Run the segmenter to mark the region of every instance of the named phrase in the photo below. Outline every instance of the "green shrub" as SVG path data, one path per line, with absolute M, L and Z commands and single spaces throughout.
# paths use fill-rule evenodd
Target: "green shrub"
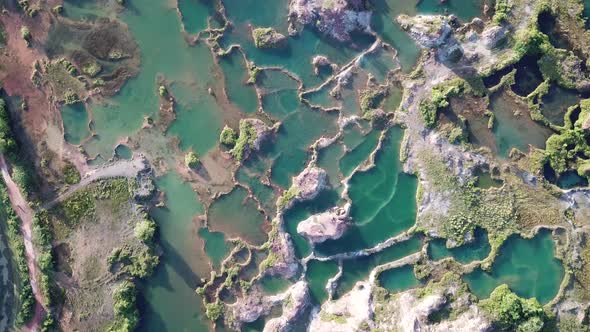
M 64 94 L 64 100 L 65 104 L 69 105 L 74 104 L 78 102 L 80 102 L 78 95 L 73 91 L 71 90 L 67 90 Z
M 208 303 L 205 305 L 207 318 L 213 321 L 215 321 L 219 319 L 223 314 L 223 304 L 218 301 L 213 303 Z
M 135 330 L 139 321 L 139 312 L 137 308 L 137 291 L 135 285 L 129 281 L 123 281 L 116 289 L 113 294 L 114 305 L 113 306 L 115 316 L 115 320 L 108 329 L 109 332 L 131 332 Z
M 256 48 L 278 48 L 286 46 L 287 41 L 285 36 L 279 33 L 271 27 L 266 28 L 257 28 L 253 29 L 252 34 Z
M 32 37 L 31 33 L 28 27 L 24 26 L 22 26 L 20 30 L 21 34 L 21 36 L 25 42 L 27 46 L 29 46 L 31 41 Z
M 239 129 L 239 136 L 237 140 L 234 147 L 231 151 L 232 154 L 237 161 L 242 161 L 245 156 L 246 150 L 250 148 L 250 145 L 254 143 L 257 137 L 257 132 L 253 125 L 249 122 L 245 120 L 240 120 Z
M 197 167 L 198 166 L 200 162 L 198 157 L 196 153 L 191 151 L 192 152 L 188 152 L 185 156 L 185 165 L 189 168 L 193 169 Z
M 362 113 L 364 114 L 373 109 L 377 108 L 383 99 L 386 95 L 386 92 L 382 89 L 368 89 L 360 92 L 359 95 L 359 100 Z
M 134 234 L 136 238 L 146 243 L 152 242 L 157 226 L 155 222 L 149 219 L 145 219 L 136 223 L 134 230 Z
M 235 145 L 238 137 L 237 136 L 236 132 L 231 128 L 227 126 L 225 126 L 222 131 L 220 135 L 220 142 L 225 145 L 230 146 L 230 147 Z
M 277 207 L 280 209 L 278 210 L 282 209 L 299 194 L 300 190 L 296 186 L 292 186 L 280 196 L 277 203 Z
M 99 74 L 102 69 L 102 67 L 99 63 L 95 62 L 92 62 L 85 64 L 82 69 L 83 73 L 84 73 L 91 77 L 94 77 Z
M 497 24 L 501 24 L 502 22 L 507 21 L 509 12 L 510 12 L 512 6 L 509 2 L 508 0 L 496 0 L 495 3 L 495 12 L 493 17 L 493 21 Z
M 158 92 L 161 97 L 165 97 L 168 93 L 168 92 L 167 88 L 163 85 L 160 85 L 158 89 Z
M 76 167 L 72 163 L 68 162 L 67 161 L 64 167 L 63 166 L 62 172 L 64 175 L 64 179 L 65 183 L 70 185 L 79 183 L 81 179 L 81 176 Z
M 521 298 L 512 292 L 505 283 L 497 287 L 491 294 L 489 298 L 480 302 L 480 306 L 502 330 L 512 330 L 532 332 L 540 331 L 543 326 L 543 322 L 546 317 L 542 307 L 535 298 L 525 299 Z

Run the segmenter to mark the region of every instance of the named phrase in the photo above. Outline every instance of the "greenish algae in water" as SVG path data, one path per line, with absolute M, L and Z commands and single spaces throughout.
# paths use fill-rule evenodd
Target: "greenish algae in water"
M 338 272 L 338 265 L 336 261 L 326 261 L 324 262 L 316 260 L 310 260 L 307 266 L 306 277 L 308 282 L 312 299 L 316 304 L 320 304 L 327 300 L 328 296 L 326 285 L 329 279 L 335 276 Z
M 209 277 L 210 271 L 207 257 L 204 252 L 202 242 L 194 240 L 199 228 L 192 221 L 195 216 L 203 213 L 203 208 L 188 183 L 184 183 L 177 174 L 171 173 L 157 180 L 157 187 L 166 193 L 167 198 L 166 207 L 153 209 L 150 214 L 158 224 L 159 230 L 159 237 L 158 241 L 163 251 L 161 261 L 153 276 L 144 283 L 143 292 L 145 300 L 145 308 L 142 314 L 140 331 L 208 331 L 208 321 L 204 314 L 201 300 L 194 292 L 200 279 Z
M 352 260 L 345 260 L 343 263 L 343 273 L 338 285 L 336 293 L 339 297 L 341 296 L 353 288 L 356 282 L 367 279 L 372 269 L 379 265 L 391 262 L 419 251 L 422 244 L 421 238 L 415 236 L 406 241 L 395 244 L 379 252 L 372 255 L 359 257 Z
M 249 76 L 244 59 L 241 53 L 234 49 L 231 53 L 222 57 L 219 61 L 220 66 L 224 74 L 225 90 L 230 101 L 236 105 L 242 112 L 249 113 L 255 113 L 258 109 L 258 101 L 254 85 L 246 85 Z
M 516 148 L 527 153 L 529 144 L 539 148 L 544 148 L 547 138 L 551 135 L 552 131 L 548 128 L 541 125 L 530 118 L 528 111 L 518 116 L 513 115 L 515 110 L 526 109 L 521 103 L 517 103 L 512 97 L 505 93 L 501 93 L 491 96 L 490 105 L 495 117 L 494 128 L 493 130 L 496 140 L 495 148 L 499 156 L 507 158 L 512 148 Z
M 481 299 L 487 297 L 498 285 L 505 284 L 519 296 L 527 298 L 535 297 L 542 304 L 547 303 L 556 295 L 564 275 L 564 269 L 560 261 L 554 257 L 554 243 L 549 231 L 544 230 L 531 239 L 525 239 L 515 235 L 509 238 L 500 249 L 500 253 L 493 264 L 491 274 L 478 269 L 464 277 L 473 293 Z
M 542 98 L 541 113 L 553 124 L 560 126 L 564 126 L 564 117 L 569 107 L 578 104 L 579 100 L 579 95 L 574 91 L 556 86 L 552 86 L 547 94 Z
M 133 151 L 126 145 L 122 144 L 120 144 L 116 147 L 115 152 L 116 157 L 120 158 L 121 159 L 131 159 L 133 155 Z
M 503 185 L 503 181 L 499 179 L 493 178 L 489 172 L 483 171 L 479 169 L 478 169 L 475 174 L 477 178 L 476 181 L 475 186 L 482 189 L 487 189 L 495 187 L 495 188 L 500 187 Z
M 416 277 L 414 273 L 412 265 L 406 265 L 401 267 L 387 270 L 381 273 L 378 278 L 380 286 L 386 289 L 391 292 L 398 292 L 407 290 L 421 285 L 420 281 Z
M 435 239 L 429 242 L 428 247 L 428 254 L 432 260 L 439 260 L 450 256 L 460 263 L 465 264 L 478 260 L 484 260 L 489 254 L 491 249 L 486 232 L 482 228 L 477 228 L 474 233 L 474 241 L 456 248 L 446 248 L 446 240 L 442 239 Z
M 372 247 L 385 240 L 400 233 L 413 225 L 415 221 L 416 207 L 415 196 L 418 182 L 414 176 L 402 173 L 401 163 L 399 159 L 399 148 L 403 133 L 402 129 L 395 127 L 389 131 L 380 151 L 376 155 L 375 166 L 367 171 L 354 174 L 349 182 L 349 196 L 352 202 L 350 215 L 354 225 L 339 239 L 326 241 L 316 247 L 319 253 L 328 255 L 344 251 L 353 251 Z
M 65 131 L 64 136 L 67 142 L 75 145 L 79 144 L 91 134 L 89 128 L 89 116 L 83 103 L 77 103 L 72 105 L 64 105 L 61 109 L 61 114 Z
M 230 193 L 220 197 L 211 204 L 208 213 L 208 225 L 211 230 L 222 232 L 231 238 L 238 237 L 251 244 L 256 245 L 262 245 L 267 239 L 267 235 L 262 228 L 265 221 L 265 217 L 257 208 L 256 203 L 252 199 L 248 197 L 248 193 L 243 187 L 235 187 Z
M 198 230 L 198 234 L 204 241 L 204 248 L 205 252 L 209 258 L 214 269 L 218 269 L 221 265 L 221 263 L 225 257 L 229 254 L 230 250 L 230 246 L 225 240 L 225 235 L 220 232 L 211 232 L 207 227 L 203 227 Z

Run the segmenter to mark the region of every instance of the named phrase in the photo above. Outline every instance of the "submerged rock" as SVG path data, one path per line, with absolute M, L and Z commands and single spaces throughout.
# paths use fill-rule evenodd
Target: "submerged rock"
M 436 48 L 442 46 L 447 40 L 452 30 L 447 17 L 440 15 L 419 15 L 411 17 L 406 15 L 400 15 L 397 20 L 404 30 L 423 48 Z
M 370 32 L 370 26 L 371 12 L 366 6 L 365 1 L 355 0 L 292 0 L 289 7 L 289 34 L 294 35 L 299 34 L 305 25 L 313 25 L 321 32 L 341 42 L 346 42 L 351 40 L 350 33 L 354 31 L 361 31 Z
M 333 208 L 328 211 L 314 215 L 299 223 L 297 227 L 297 232 L 301 235 L 307 238 L 314 243 L 320 243 L 330 239 L 337 239 L 341 237 L 348 227 L 348 216 L 350 205 L 348 204 L 342 208 L 337 207 Z
M 256 48 L 282 48 L 287 46 L 287 37 L 273 29 L 274 28 L 256 28 L 252 30 L 252 34 Z

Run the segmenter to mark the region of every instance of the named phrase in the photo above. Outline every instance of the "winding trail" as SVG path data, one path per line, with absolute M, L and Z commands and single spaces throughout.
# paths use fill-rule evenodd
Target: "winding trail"
M 134 178 L 142 171 L 146 169 L 148 164 L 146 160 L 142 155 L 129 160 L 121 160 L 114 163 L 93 169 L 84 175 L 80 182 L 69 187 L 69 189 L 62 193 L 54 199 L 46 203 L 42 207 L 42 209 L 50 209 L 56 205 L 69 197 L 77 191 L 85 187 L 93 182 L 101 179 L 121 177 Z
M 38 279 L 40 272 L 36 263 L 36 255 L 32 241 L 32 230 L 33 218 L 35 214 L 22 194 L 18 186 L 12 179 L 8 170 L 8 166 L 3 155 L 0 154 L 0 169 L 2 176 L 7 188 L 8 194 L 11 204 L 21 221 L 21 231 L 23 235 L 27 264 L 29 271 L 30 282 L 36 302 L 34 316 L 26 326 L 29 331 L 36 331 L 40 330 L 40 325 L 45 313 L 45 309 L 41 303 L 44 303 L 42 295 L 39 288 Z

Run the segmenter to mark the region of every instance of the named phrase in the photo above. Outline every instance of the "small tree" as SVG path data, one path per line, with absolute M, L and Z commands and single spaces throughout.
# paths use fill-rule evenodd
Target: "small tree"
M 135 237 L 144 242 L 147 243 L 152 241 L 157 227 L 156 223 L 152 220 L 146 219 L 147 220 L 142 220 L 136 223 L 134 230 Z
M 200 162 L 198 157 L 196 153 L 191 151 L 185 155 L 185 164 L 188 168 L 192 169 L 196 168 L 199 164 Z
M 222 131 L 220 135 L 220 142 L 225 145 L 230 146 L 230 147 L 235 145 L 237 139 L 237 135 L 235 131 L 231 128 L 227 126 L 225 126 Z

